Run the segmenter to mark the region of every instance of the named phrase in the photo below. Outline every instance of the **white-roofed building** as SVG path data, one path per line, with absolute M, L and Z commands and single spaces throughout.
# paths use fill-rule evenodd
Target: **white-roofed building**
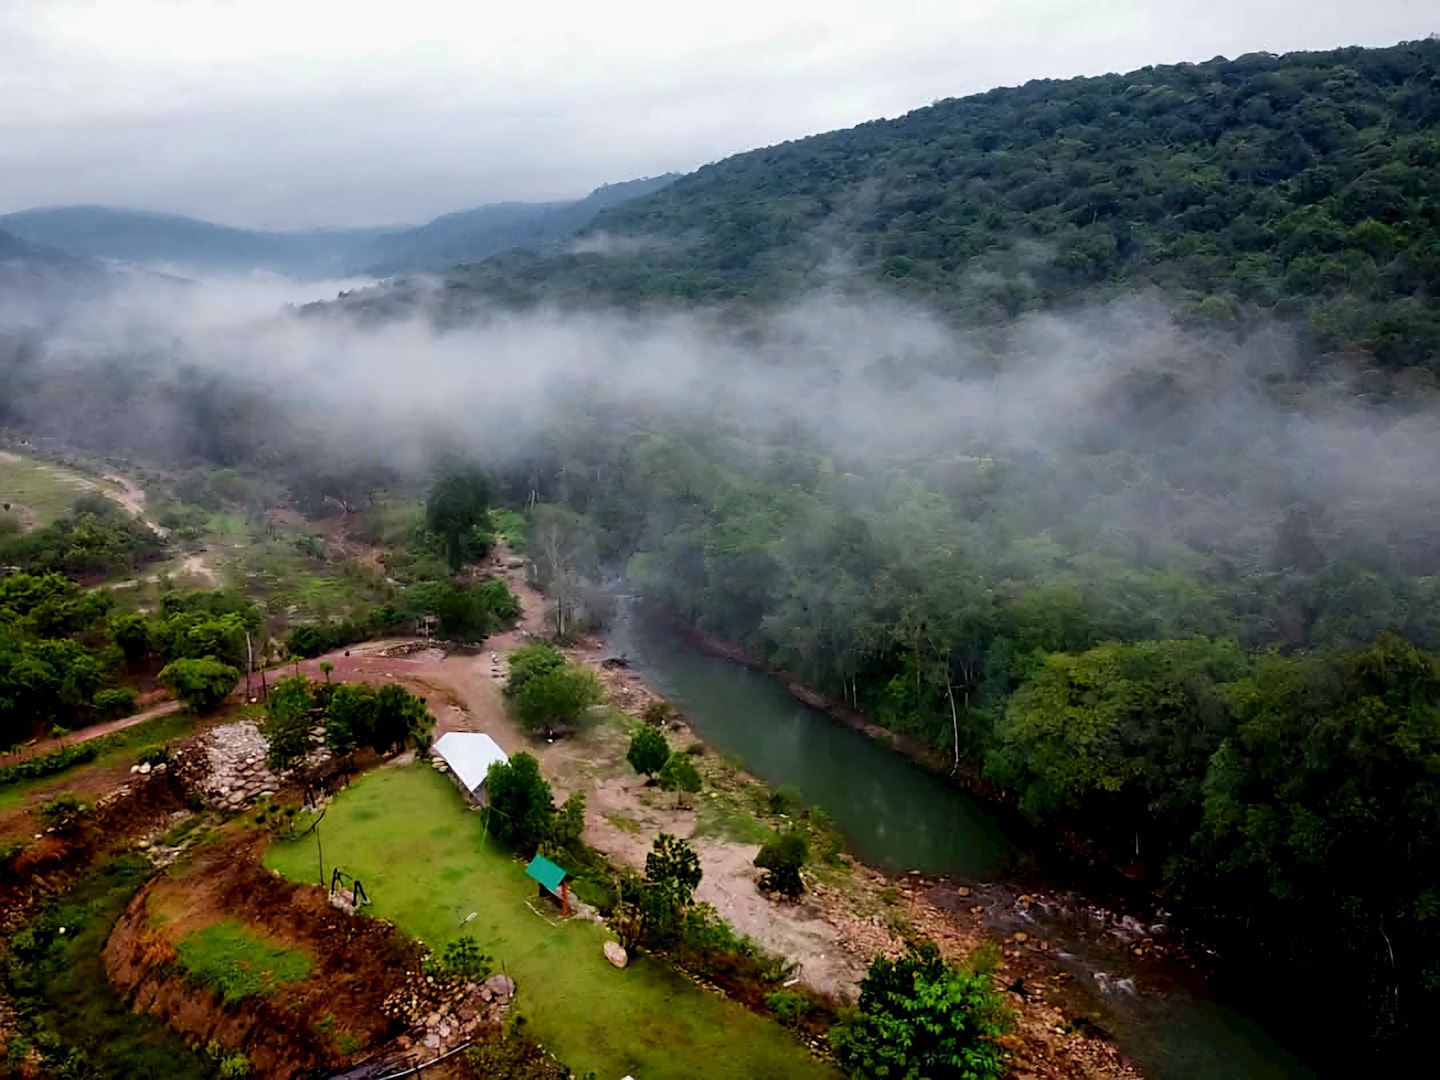
M 508 756 L 490 736 L 482 733 L 460 732 L 447 732 L 433 745 L 433 753 L 445 763 L 452 778 L 471 801 L 483 806 L 487 799 L 484 786 L 491 765 L 497 762 L 508 762 Z

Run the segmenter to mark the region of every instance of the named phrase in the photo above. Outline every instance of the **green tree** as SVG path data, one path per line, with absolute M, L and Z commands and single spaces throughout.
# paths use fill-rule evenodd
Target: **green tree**
M 663 832 L 658 835 L 646 857 L 644 878 L 647 885 L 667 890 L 679 898 L 682 906 L 690 903 L 702 877 L 702 871 L 698 857 L 693 849 L 681 839 L 673 835 Z
M 271 770 L 278 773 L 286 771 L 300 762 L 315 749 L 314 724 L 315 696 L 310 680 L 304 675 L 297 674 L 280 678 L 271 688 L 266 704 L 266 716 L 260 727 L 267 744 L 266 762 Z
M 662 770 L 670 756 L 670 749 L 664 736 L 657 728 L 643 727 L 636 730 L 632 736 L 627 755 L 627 760 L 637 773 L 652 778 Z
M 808 843 L 804 834 L 798 830 L 792 828 L 767 841 L 756 855 L 753 865 L 765 871 L 760 882 L 760 888 L 765 891 L 772 891 L 791 899 L 796 899 L 804 894 L 805 888 L 800 872 L 809 855 Z
M 91 809 L 91 804 L 81 800 L 72 792 L 64 791 L 41 804 L 38 813 L 39 820 L 44 827 L 62 833 L 69 833 L 77 830 Z
M 137 669 L 149 655 L 151 648 L 151 637 L 149 621 L 143 616 L 138 614 L 126 614 L 113 617 L 109 623 L 110 638 L 121 651 L 128 666 Z
M 523 855 L 531 855 L 551 834 L 556 811 L 550 786 L 541 773 L 538 761 L 531 755 L 522 752 L 511 756 L 508 762 L 497 762 L 490 767 L 485 784 L 489 829 L 499 839 Z
M 601 701 L 603 696 L 594 673 L 581 665 L 567 663 L 562 667 L 528 679 L 512 699 L 512 706 L 519 720 L 531 732 L 543 731 L 552 737 L 558 729 L 574 727 L 589 707 Z
M 645 935 L 654 944 L 662 946 L 672 941 L 680 930 L 702 876 L 699 858 L 691 847 L 678 837 L 661 832 L 646 857 L 643 885 L 638 906 Z
M 327 747 L 336 755 L 347 755 L 362 746 L 374 745 L 378 704 L 375 688 L 367 683 L 341 683 L 335 687 L 326 708 L 324 727 Z
M 550 834 L 545 845 L 558 854 L 576 851 L 585 827 L 586 796 L 583 790 L 575 790 L 559 807 L 552 822 Z
M 701 776 L 687 754 L 679 752 L 671 754 L 664 763 L 658 778 L 658 786 L 665 791 L 674 791 L 677 795 L 677 806 L 683 806 L 683 795 L 698 793 L 702 785 Z
M 412 745 L 422 748 L 428 746 L 435 720 L 428 710 L 426 701 L 396 683 L 388 683 L 380 688 L 375 697 L 373 734 L 370 741 L 372 746 L 382 753 Z
M 958 1080 L 996 1080 L 1005 1074 L 1005 1054 L 998 1040 L 1010 1030 L 1011 1020 L 989 974 L 946 964 L 933 942 L 913 943 L 905 955 L 894 960 L 881 956 L 875 959 L 861 985 L 858 1015 L 831 1030 L 831 1043 L 840 1061 L 853 1075 L 865 1077 L 928 1078 L 954 1078 Z
M 240 673 L 235 667 L 213 658 L 175 660 L 165 666 L 157 676 L 157 680 L 198 713 L 212 712 L 220 706 L 239 680 Z
M 1329 1024 L 1366 1017 L 1377 1039 L 1404 1037 L 1410 1024 L 1402 1003 L 1435 1004 L 1440 971 L 1440 796 L 1440 659 L 1387 634 L 1370 647 L 1350 654 L 1338 665 L 1316 656 L 1262 657 L 1254 675 L 1230 688 L 1239 725 L 1213 759 L 1205 787 L 1202 841 L 1189 882 L 1203 903 L 1244 898 L 1244 941 L 1261 946 L 1268 955 L 1285 955 L 1299 979 L 1324 980 L 1331 1003 L 1319 1014 Z M 1310 943 L 1327 941 L 1322 955 Z
M 996 730 L 996 745 L 987 761 L 987 773 L 1020 793 L 1022 809 L 1050 821 L 1066 817 L 1106 841 L 1117 854 L 1149 854 L 1148 836 L 1166 853 L 1167 846 L 1184 840 L 1198 824 L 1197 814 L 1208 760 L 1231 729 L 1233 718 L 1220 686 L 1243 673 L 1246 664 L 1234 643 L 1198 639 L 1105 644 L 1078 655 L 1048 654 L 1011 699 Z
M 541 643 L 534 643 L 515 650 L 508 655 L 508 673 L 504 691 L 505 695 L 512 698 L 518 695 L 531 680 L 563 668 L 568 661 L 563 653 L 552 645 Z
M 483 951 L 473 937 L 468 934 L 463 934 L 445 946 L 441 965 L 443 972 L 447 975 L 469 980 L 480 980 L 489 975 L 494 969 L 494 958 Z
M 442 538 L 451 572 L 458 573 L 465 560 L 467 535 L 486 522 L 492 495 L 491 483 L 482 469 L 472 463 L 457 460 L 444 463 L 431 485 L 426 504 L 426 527 Z

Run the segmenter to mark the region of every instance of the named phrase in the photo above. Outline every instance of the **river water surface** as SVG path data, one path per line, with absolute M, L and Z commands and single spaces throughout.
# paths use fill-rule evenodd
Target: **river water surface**
M 822 807 L 845 836 L 852 852 L 868 864 L 893 871 L 915 870 L 973 881 L 1001 881 L 1023 853 L 986 806 L 889 748 L 799 702 L 769 676 L 729 660 L 705 654 L 681 640 L 662 621 L 646 617 L 641 606 L 623 597 L 609 643 L 648 683 L 678 706 L 697 733 L 772 785 L 797 787 L 807 803 Z M 1106 1029 L 1136 1066 L 1151 1080 L 1269 1080 L 1311 1075 L 1254 1023 L 1233 1010 L 1150 971 L 1141 974 L 1127 968 L 1125 952 L 1104 930 L 1069 924 L 1044 926 L 1074 976 L 1080 1005 Z

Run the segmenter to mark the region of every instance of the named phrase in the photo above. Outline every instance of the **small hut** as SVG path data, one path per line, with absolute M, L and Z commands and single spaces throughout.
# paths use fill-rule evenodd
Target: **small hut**
M 447 732 L 435 742 L 433 753 L 444 762 L 456 784 L 471 802 L 484 806 L 488 801 L 484 786 L 491 765 L 500 762 L 509 762 L 506 754 L 487 734 L 467 732 Z
M 544 856 L 537 854 L 531 861 L 526 870 L 527 875 L 538 883 L 538 891 L 540 896 L 558 904 L 563 915 L 569 916 L 570 908 L 568 882 L 572 875 Z

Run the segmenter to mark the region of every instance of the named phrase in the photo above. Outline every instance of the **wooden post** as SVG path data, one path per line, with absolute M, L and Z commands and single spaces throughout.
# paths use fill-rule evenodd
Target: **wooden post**
M 560 888 L 561 896 L 561 907 L 562 915 L 569 917 L 570 911 L 568 881 L 562 879 Z

